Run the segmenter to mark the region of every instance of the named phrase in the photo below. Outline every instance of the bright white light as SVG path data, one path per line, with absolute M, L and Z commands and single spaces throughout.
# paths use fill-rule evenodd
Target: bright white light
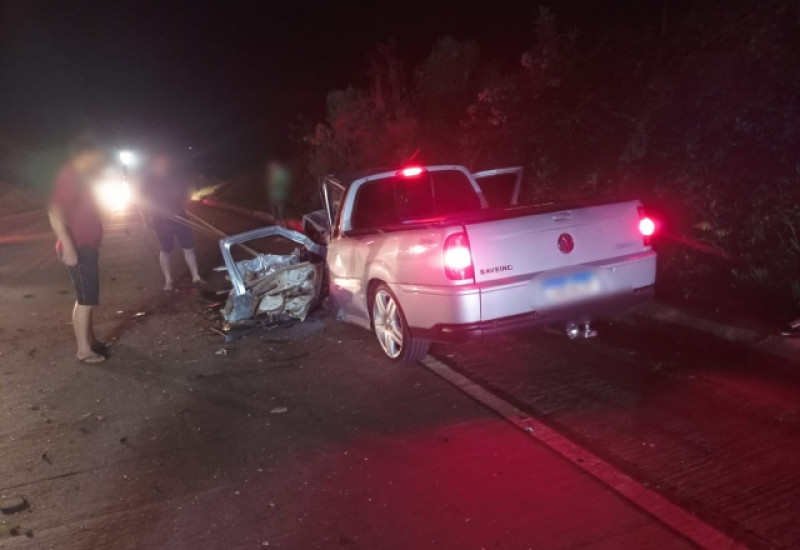
M 131 167 L 135 165 L 137 161 L 136 155 L 132 151 L 124 150 L 119 152 L 119 157 L 120 161 L 123 165 L 127 167 Z
M 131 191 L 127 181 L 121 177 L 113 177 L 109 176 L 98 181 L 95 185 L 96 198 L 103 209 L 112 212 L 121 212 L 126 209 L 131 200 Z
M 462 270 L 467 268 L 472 265 L 472 262 L 470 249 L 465 246 L 457 245 L 459 246 L 454 246 L 445 250 L 444 255 L 444 261 L 446 266 L 453 270 Z

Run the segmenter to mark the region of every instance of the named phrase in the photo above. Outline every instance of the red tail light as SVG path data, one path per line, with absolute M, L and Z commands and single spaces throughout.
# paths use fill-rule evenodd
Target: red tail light
M 412 177 L 419 176 L 423 172 L 423 168 L 419 167 L 408 167 L 400 171 L 400 174 L 405 177 Z
M 444 243 L 443 260 L 445 273 L 449 279 L 458 280 L 474 279 L 474 272 L 469 241 L 465 233 L 458 233 L 448 236 Z
M 644 245 L 649 247 L 652 243 L 652 237 L 656 230 L 656 224 L 651 218 L 647 217 L 643 207 L 639 206 L 638 209 L 640 221 L 639 222 L 639 230 L 642 235 Z

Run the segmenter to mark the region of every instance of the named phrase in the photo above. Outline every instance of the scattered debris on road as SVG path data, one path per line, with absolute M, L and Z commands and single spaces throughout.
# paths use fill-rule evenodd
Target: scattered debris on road
M 28 529 L 23 532 L 21 527 L 17 526 L 11 526 L 0 524 L 0 539 L 7 537 L 17 537 L 23 534 L 28 538 L 34 538 L 33 530 Z
M 25 510 L 30 507 L 28 501 L 23 497 L 15 497 L 0 501 L 0 512 L 5 515 L 11 515 Z
M 211 331 L 216 333 L 223 337 L 226 337 L 226 333 L 214 327 L 208 327 Z
M 288 411 L 288 407 L 282 407 L 278 406 L 280 407 L 275 407 L 270 410 L 271 415 L 272 414 L 280 414 L 284 413 Z

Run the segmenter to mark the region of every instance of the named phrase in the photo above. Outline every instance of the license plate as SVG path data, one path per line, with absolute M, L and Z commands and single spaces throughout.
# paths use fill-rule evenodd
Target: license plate
M 545 298 L 552 303 L 563 303 L 575 301 L 584 298 L 595 295 L 600 292 L 600 285 L 596 276 L 591 272 L 579 272 L 576 273 L 552 277 L 545 279 L 543 283 L 543 290 Z

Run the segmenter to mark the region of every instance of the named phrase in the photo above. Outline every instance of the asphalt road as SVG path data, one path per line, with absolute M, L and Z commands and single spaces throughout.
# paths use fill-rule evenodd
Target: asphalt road
M 42 215 L 0 220 L 0 508 L 11 499 L 25 498 L 26 509 L 0 515 L 0 547 L 78 549 L 289 548 L 430 549 L 697 548 L 654 511 L 645 511 L 578 465 L 538 442 L 422 366 L 399 368 L 382 358 L 369 332 L 336 322 L 322 310 L 295 327 L 258 331 L 227 345 L 213 330 L 219 319 L 206 300 L 188 287 L 174 293 L 161 293 L 155 243 L 133 215 L 110 219 L 102 253 L 103 305 L 98 313 L 99 336 L 114 339 L 112 360 L 99 368 L 74 362 L 68 314 L 72 298 Z M 432 354 L 480 386 L 530 415 L 533 428 L 548 426 L 724 534 L 751 548 L 800 548 L 800 470 L 796 451 L 800 437 L 798 365 L 672 327 L 619 321 L 602 325 L 599 339 L 572 343 L 556 332 L 538 331 L 456 346 L 436 346 Z M 204 209 L 203 215 L 230 233 L 253 227 L 250 220 Z M 198 239 L 205 269 L 218 265 L 214 240 Z M 212 289 L 225 286 L 220 274 L 211 274 Z

